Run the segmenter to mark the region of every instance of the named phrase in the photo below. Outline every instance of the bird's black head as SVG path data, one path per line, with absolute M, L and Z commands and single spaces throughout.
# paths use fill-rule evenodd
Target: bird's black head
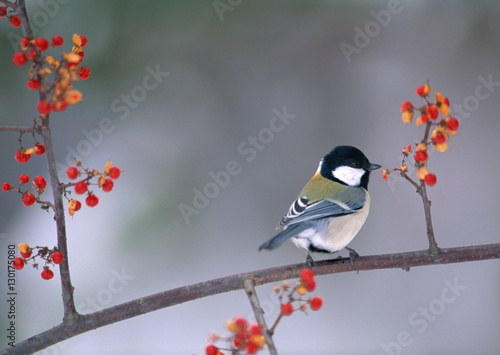
M 324 156 L 320 164 L 320 172 L 322 176 L 331 180 L 350 186 L 360 186 L 366 189 L 368 184 L 370 171 L 380 168 L 381 166 L 377 164 L 371 164 L 365 155 L 357 148 L 350 146 L 336 146 L 331 152 Z

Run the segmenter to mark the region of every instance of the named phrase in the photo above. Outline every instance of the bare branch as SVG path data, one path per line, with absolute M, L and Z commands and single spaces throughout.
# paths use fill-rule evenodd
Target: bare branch
M 250 302 L 257 321 L 260 325 L 262 329 L 262 333 L 266 340 L 266 344 L 268 348 L 271 355 L 277 355 L 277 350 L 273 341 L 271 333 L 270 333 L 265 321 L 264 314 L 257 296 L 253 279 L 248 278 L 244 280 L 243 285 L 248 297 Z
M 37 131 L 37 129 L 33 127 L 15 126 L 0 126 L 0 133 L 1 131 L 8 132 L 18 132 L 23 134 L 26 133 L 36 133 Z
M 90 314 L 78 316 L 72 319 L 65 318 L 64 322 L 48 330 L 16 344 L 15 348 L 7 348 L 0 354 L 30 354 L 85 332 L 161 309 L 209 296 L 242 289 L 245 280 L 251 279 L 256 286 L 299 277 L 300 270 L 305 267 L 305 263 L 300 263 L 228 276 L 162 292 L 134 300 Z M 357 257 L 354 262 L 355 268 L 351 269 L 349 258 L 327 260 L 316 262 L 313 267 L 314 275 L 322 275 L 345 272 L 398 268 L 409 270 L 413 267 L 495 259 L 500 259 L 500 243 L 492 244 L 440 249 L 439 255 L 431 255 L 428 250 L 391 254 Z

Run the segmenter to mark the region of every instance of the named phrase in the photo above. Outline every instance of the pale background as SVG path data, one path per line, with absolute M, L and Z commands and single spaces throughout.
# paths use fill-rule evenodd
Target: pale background
M 107 1 L 30 2 L 29 13 L 37 18 L 39 36 L 63 35 L 68 50 L 72 33 L 78 31 L 88 36 L 85 61 L 92 71 L 90 79 L 75 85 L 85 95 L 82 103 L 52 117 L 57 160 L 64 166 L 69 150 L 79 151 L 87 166 L 102 169 L 108 158 L 125 171 L 110 194 L 99 192 L 100 204 L 94 209 L 85 207 L 68 224 L 70 262 L 76 302 L 84 313 L 168 289 L 236 273 L 304 261 L 305 253 L 288 243 L 272 253 L 257 253 L 257 247 L 275 233 L 274 226 L 315 170 L 319 159 L 336 145 L 351 144 L 363 150 L 371 161 L 390 168 L 399 165 L 401 148 L 421 138 L 423 130 L 401 124 L 399 106 L 405 99 L 418 103 L 414 89 L 429 79 L 433 90 L 440 90 L 454 103 L 467 106 L 466 115 L 460 115 L 460 134 L 451 140 L 449 152 L 431 155 L 430 168 L 439 178 L 436 186 L 429 189 L 437 241 L 441 248 L 499 242 L 498 194 L 499 158 L 500 67 L 499 30 L 500 3 L 492 1 L 404 1 L 399 4 L 390 1 L 245 1 L 219 16 L 211 1 Z M 307 316 L 298 313 L 281 321 L 274 338 L 281 354 L 471 354 L 497 352 L 500 346 L 498 310 L 500 306 L 499 260 L 441 266 L 342 274 L 319 277 L 317 292 L 324 297 L 324 308 Z M 226 333 L 223 322 L 237 314 L 252 315 L 243 290 L 184 304 L 88 332 L 40 353 L 45 354 L 202 354 L 210 330 Z M 385 183 L 378 172 L 371 174 L 372 209 L 366 225 L 350 246 L 365 255 L 421 250 L 428 246 L 421 202 L 410 185 L 394 178 Z M 17 335 L 19 341 L 60 323 L 62 316 L 58 272 L 53 280 L 44 282 L 36 271 L 28 268 L 17 273 Z M 21 32 L 12 29 L 5 19 L 0 19 L 0 125 L 30 125 L 36 113 L 36 95 L 26 89 L 27 67 L 13 67 L 11 58 L 15 51 L 6 34 Z M 34 207 L 24 208 L 15 193 L 0 193 L 0 259 L 6 261 L 8 244 L 55 245 L 55 227 L 50 215 Z M 193 189 L 202 189 L 213 180 L 208 173 L 221 171 L 234 159 L 242 169 L 187 225 L 177 207 L 182 203 L 192 206 Z M 18 134 L 0 134 L 0 182 L 15 182 L 21 173 L 47 176 L 44 158 L 34 157 L 26 166 L 14 162 Z M 237 147 L 253 136 L 264 135 L 274 114 L 284 108 L 295 117 L 282 131 L 273 135 L 250 163 Z M 170 73 L 129 112 L 113 110 L 112 103 L 123 96 L 140 93 L 146 67 Z M 270 286 L 257 288 L 271 323 L 279 312 Z M 358 52 L 346 59 L 339 45 L 355 45 L 356 28 L 371 35 Z M 93 144 L 83 133 L 97 130 L 105 117 L 113 121 L 113 132 L 93 136 Z M 447 281 L 464 286 L 448 304 L 441 300 L 442 294 L 451 297 Z M 489 91 L 482 86 L 477 100 L 477 88 L 489 75 L 494 84 Z M 1 267 L 1 290 L 6 290 L 6 266 Z M 3 303 L 0 317 L 2 329 L 8 323 Z M 397 349 L 398 337 L 407 337 L 404 348 Z M 419 315 L 421 309 L 430 307 L 430 318 Z M 120 283 L 115 274 L 125 273 L 129 277 Z M 7 341 L 2 334 L 0 347 Z

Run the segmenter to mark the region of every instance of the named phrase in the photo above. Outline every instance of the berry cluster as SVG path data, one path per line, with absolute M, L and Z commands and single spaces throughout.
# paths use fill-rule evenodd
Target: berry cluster
M 237 316 L 226 322 L 226 328 L 231 334 L 230 336 L 224 337 L 215 334 L 211 334 L 210 339 L 212 343 L 205 347 L 205 353 L 208 355 L 222 355 L 219 348 L 213 344 L 215 342 L 221 340 L 225 340 L 229 345 L 228 349 L 223 349 L 231 352 L 233 354 L 254 354 L 264 347 L 266 343 L 263 335 L 261 326 L 255 322 L 249 323 L 245 317 L 241 316 Z
M 289 316 L 295 311 L 299 310 L 305 312 L 307 311 L 308 305 L 311 310 L 315 311 L 320 309 L 322 305 L 322 300 L 321 296 L 317 296 L 307 299 L 301 298 L 308 292 L 313 292 L 316 288 L 316 283 L 314 275 L 311 269 L 306 268 L 301 270 L 300 275 L 300 281 L 292 288 L 289 282 L 284 282 L 281 286 L 275 285 L 274 290 L 278 296 L 281 306 L 281 316 Z M 283 302 L 285 295 L 287 298 L 287 302 Z M 294 307 L 293 303 L 298 303 L 298 307 Z M 294 295 L 297 293 L 298 297 Z
M 434 186 L 437 181 L 436 175 L 428 171 L 427 164 L 429 157 L 428 148 L 431 144 L 433 149 L 438 152 L 445 152 L 448 148 L 447 141 L 456 134 L 459 126 L 459 121 L 454 117 L 449 117 L 449 100 L 436 90 L 434 103 L 429 102 L 431 86 L 427 83 L 416 88 L 416 93 L 426 101 L 426 104 L 420 107 L 415 107 L 411 102 L 406 101 L 401 105 L 402 119 L 404 123 L 408 124 L 412 122 L 415 111 L 421 113 L 416 120 L 417 127 L 425 124 L 425 130 L 424 137 L 420 143 L 416 144 L 414 158 L 417 171 L 417 178 L 429 186 Z M 403 158 L 402 163 L 398 168 L 381 170 L 384 180 L 388 180 L 388 175 L 393 171 L 399 171 L 405 178 L 408 168 L 405 161 L 412 152 L 412 148 L 409 144 L 403 151 Z M 438 120 L 439 113 L 444 117 Z M 432 126 L 434 128 L 431 133 Z
M 87 194 L 85 201 L 88 207 L 94 207 L 98 204 L 99 200 L 97 196 L 93 192 L 89 190 L 89 185 L 95 185 L 102 189 L 105 192 L 110 192 L 114 186 L 114 181 L 120 177 L 121 171 L 118 167 L 112 165 L 112 161 L 108 161 L 105 165 L 104 172 L 100 172 L 96 169 L 89 169 L 84 167 L 80 161 L 76 161 L 76 166 L 71 166 L 67 169 L 66 173 L 69 179 L 75 180 L 82 176 L 82 179 L 74 183 L 64 184 L 62 187 L 64 191 L 64 195 L 68 201 L 68 211 L 70 216 L 74 216 L 75 212 L 81 209 L 81 202 L 73 198 L 71 199 L 67 197 L 69 187 L 73 187 L 75 194 L 80 195 Z
M 257 323 L 249 323 L 243 316 L 237 316 L 226 322 L 226 328 L 232 334 L 229 336 L 221 336 L 215 333 L 210 336 L 210 344 L 205 347 L 205 355 L 223 355 L 222 350 L 230 352 L 232 354 L 254 354 L 263 349 L 266 344 L 265 338 L 262 333 L 262 327 Z M 295 311 L 299 310 L 305 312 L 309 308 L 314 311 L 318 310 L 322 307 L 323 301 L 321 296 L 315 296 L 311 298 L 302 298 L 308 292 L 313 292 L 316 288 L 316 281 L 313 273 L 311 269 L 306 268 L 301 270 L 300 275 L 300 280 L 296 283 L 295 287 L 291 287 L 290 283 L 286 281 L 280 286 L 275 284 L 274 290 L 278 297 L 280 304 L 280 313 L 269 331 L 272 334 L 283 316 L 289 316 Z M 228 345 L 226 348 L 217 347 L 214 343 L 221 340 L 227 341 Z M 294 303 L 298 303 L 298 307 L 294 307 Z
M 85 54 L 82 48 L 87 44 L 87 40 L 85 36 L 78 34 L 74 34 L 72 39 L 73 41 L 73 47 L 71 53 L 63 53 L 61 60 L 57 60 L 52 56 L 47 56 L 43 54 L 50 46 L 55 47 L 63 46 L 63 38 L 59 35 L 53 36 L 50 43 L 43 37 L 32 39 L 25 37 L 20 40 L 21 50 L 13 55 L 13 61 L 16 66 L 23 66 L 29 61 L 38 64 L 35 71 L 35 65 L 31 66 L 27 83 L 28 90 L 38 90 L 44 98 L 40 100 L 37 106 L 38 111 L 43 118 L 52 111 L 58 112 L 63 111 L 70 105 L 76 104 L 81 101 L 82 96 L 81 92 L 73 88 L 72 83 L 80 79 L 85 80 L 89 77 L 90 71 L 88 67 L 80 65 L 84 58 Z M 54 75 L 51 81 L 49 75 Z
M 40 176 L 36 176 L 32 182 L 32 184 L 29 184 L 30 180 L 29 176 L 25 174 L 20 174 L 19 180 L 18 187 L 13 187 L 10 183 L 6 182 L 2 184 L 2 191 L 6 192 L 11 190 L 16 191 L 20 194 L 22 201 L 23 205 L 27 207 L 32 206 L 36 202 L 40 204 L 43 209 L 47 210 L 52 206 L 51 202 L 43 201 L 40 198 L 44 191 L 47 185 L 47 182 L 44 177 Z M 27 190 L 23 191 L 23 187 L 28 186 Z
M 17 28 L 19 28 L 21 25 L 21 20 L 19 16 L 18 15 L 8 14 L 7 12 L 7 8 L 3 6 L 1 7 L 0 8 L 0 18 L 5 17 L 7 17 L 12 27 Z
M 12 264 L 15 269 L 19 270 L 23 269 L 25 265 L 27 265 L 30 260 L 33 261 L 33 268 L 38 269 L 39 264 L 35 261 L 36 257 L 40 257 L 41 259 L 45 261 L 41 275 L 42 279 L 48 280 L 52 279 L 54 275 L 53 271 L 50 269 L 49 264 L 58 265 L 63 261 L 64 257 L 62 253 L 55 246 L 52 250 L 47 247 L 29 247 L 29 245 L 25 243 L 20 243 L 18 246 L 21 256 L 14 258 Z M 36 254 L 33 253 L 37 250 Z

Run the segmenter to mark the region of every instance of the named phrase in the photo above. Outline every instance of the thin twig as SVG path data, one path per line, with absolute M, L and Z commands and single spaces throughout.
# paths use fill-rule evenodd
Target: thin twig
M 90 314 L 80 316 L 73 322 L 64 322 L 46 331 L 20 342 L 13 348 L 4 349 L 0 354 L 30 354 L 36 352 L 82 333 L 144 314 L 190 301 L 214 295 L 241 289 L 245 279 L 252 279 L 256 286 L 300 277 L 300 270 L 305 267 L 305 263 L 300 263 L 229 276 L 178 288 L 162 292 L 134 300 Z M 365 256 L 357 257 L 355 261 L 355 270 L 351 269 L 349 258 L 328 260 L 315 262 L 313 269 L 315 275 L 322 275 L 346 272 L 398 268 L 409 271 L 411 267 L 496 259 L 500 259 L 500 243 L 492 244 L 440 249 L 439 255 L 431 255 L 428 250 L 392 254 Z
M 12 132 L 27 133 L 37 133 L 37 129 L 33 127 L 17 126 L 0 126 L 0 131 L 8 132 Z
M 267 346 L 271 355 L 278 355 L 277 350 L 274 343 L 271 335 L 266 324 L 262 308 L 261 308 L 259 300 L 257 296 L 253 279 L 249 278 L 244 280 L 243 285 L 248 297 L 250 302 L 257 321 L 260 324 L 264 338 L 265 338 Z

